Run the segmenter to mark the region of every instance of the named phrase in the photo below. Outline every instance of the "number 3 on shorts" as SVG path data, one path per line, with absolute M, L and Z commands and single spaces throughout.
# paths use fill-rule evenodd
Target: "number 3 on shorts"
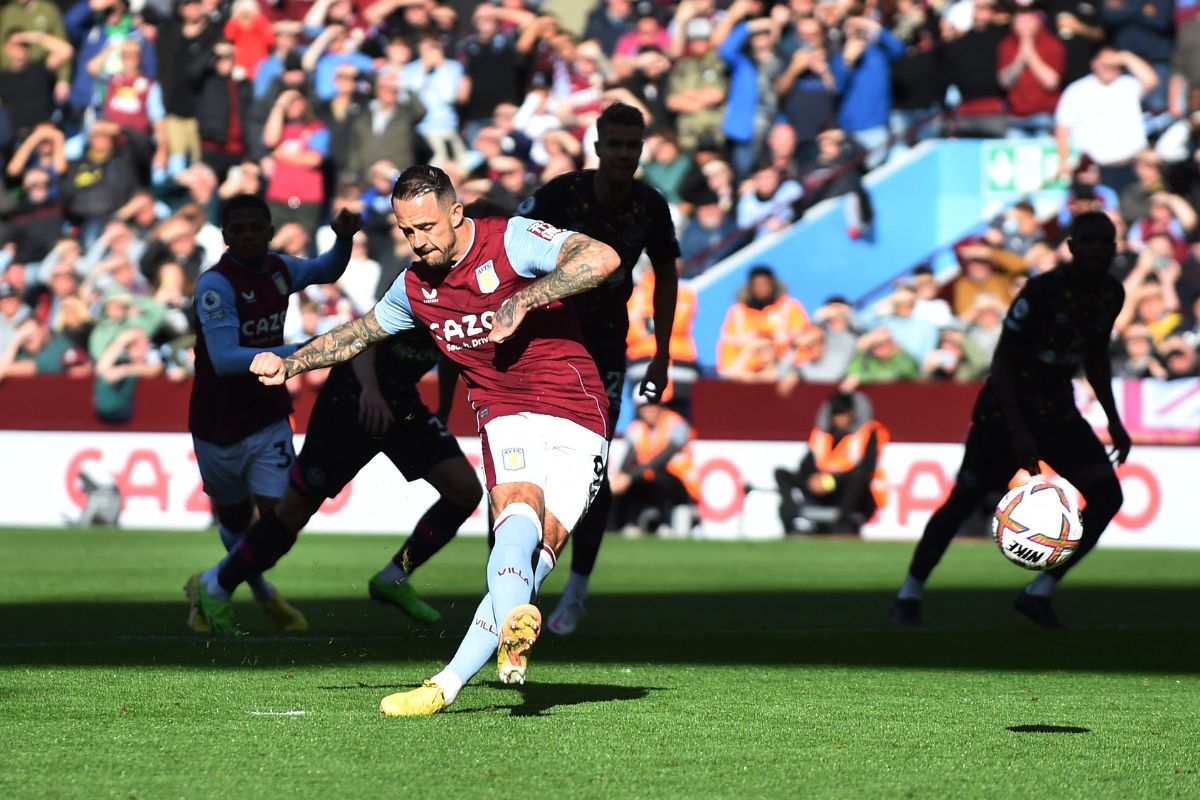
M 289 467 L 292 462 L 292 457 L 290 453 L 286 442 L 282 441 L 276 441 L 272 446 L 279 452 L 280 460 L 274 465 L 280 469 Z

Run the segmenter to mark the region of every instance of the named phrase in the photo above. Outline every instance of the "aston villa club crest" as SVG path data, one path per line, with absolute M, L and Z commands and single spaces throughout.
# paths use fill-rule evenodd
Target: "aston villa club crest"
M 481 293 L 493 293 L 499 286 L 500 282 L 492 261 L 490 260 L 476 269 L 475 272 L 478 286 Z
M 272 279 L 275 285 L 281 294 L 285 296 L 289 294 L 287 281 L 281 273 L 277 272 L 272 275 Z
M 502 464 L 504 469 L 508 471 L 516 471 L 524 469 L 525 465 L 525 458 L 523 448 L 508 448 L 502 450 Z

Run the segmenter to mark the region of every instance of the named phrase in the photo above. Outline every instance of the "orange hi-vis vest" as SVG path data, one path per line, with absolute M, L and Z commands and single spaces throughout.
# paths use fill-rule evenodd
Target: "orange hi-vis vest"
M 723 325 L 718 343 L 717 366 L 719 374 L 736 362 L 744 347 L 756 339 L 767 336 L 774 342 L 776 361 L 789 359 L 798 366 L 812 359 L 812 352 L 797 352 L 791 357 L 792 350 L 800 350 L 799 339 L 813 325 L 803 305 L 797 300 L 785 295 L 762 309 L 755 309 L 743 302 L 735 303 L 729 310 Z
M 630 422 L 626 429 L 625 437 L 636 454 L 638 462 L 644 464 L 649 462 L 670 445 L 673 432 L 681 426 L 688 431 L 688 443 L 667 462 L 666 470 L 679 479 L 693 499 L 699 499 L 699 485 L 693 461 L 690 442 L 695 436 L 688 422 L 678 413 L 664 408 L 653 428 L 639 418 Z
M 871 434 L 875 433 L 877 444 L 877 464 L 871 483 L 871 490 L 878 507 L 883 507 L 888 495 L 885 473 L 881 466 L 884 447 L 890 440 L 890 433 L 883 424 L 871 419 L 855 431 L 846 435 L 834 446 L 832 433 L 816 428 L 810 433 L 809 446 L 819 472 L 838 474 L 849 472 L 860 462 L 866 452 Z
M 651 269 L 635 286 L 627 304 L 630 323 L 627 338 L 627 357 L 630 361 L 653 358 L 657 350 L 657 344 L 652 324 L 654 313 L 653 297 L 656 277 Z M 680 282 L 678 286 L 676 306 L 669 347 L 669 356 L 672 361 L 694 363 L 697 359 L 697 350 L 692 331 L 697 305 L 697 296 L 695 291 L 688 283 Z

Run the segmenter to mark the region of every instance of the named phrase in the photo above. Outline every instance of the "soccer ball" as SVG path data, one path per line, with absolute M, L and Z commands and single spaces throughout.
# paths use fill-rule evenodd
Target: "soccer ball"
M 994 539 L 1002 554 L 1013 563 L 1030 570 L 1047 570 L 1063 564 L 1076 550 L 1082 536 L 1082 526 L 1074 494 L 1043 478 L 1036 478 L 1012 489 L 1001 499 L 993 515 L 992 528 Z

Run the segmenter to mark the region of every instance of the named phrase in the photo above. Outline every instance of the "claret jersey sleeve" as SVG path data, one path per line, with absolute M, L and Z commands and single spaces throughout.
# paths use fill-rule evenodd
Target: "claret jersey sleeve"
M 404 330 L 409 330 L 417 328 L 405 286 L 407 269 L 395 279 L 391 286 L 374 308 L 375 317 L 383 330 L 392 335 Z
M 550 273 L 555 269 L 563 244 L 576 232 L 557 228 L 543 221 L 518 216 L 510 219 L 504 234 L 505 249 L 515 272 L 524 277 L 533 278 Z

